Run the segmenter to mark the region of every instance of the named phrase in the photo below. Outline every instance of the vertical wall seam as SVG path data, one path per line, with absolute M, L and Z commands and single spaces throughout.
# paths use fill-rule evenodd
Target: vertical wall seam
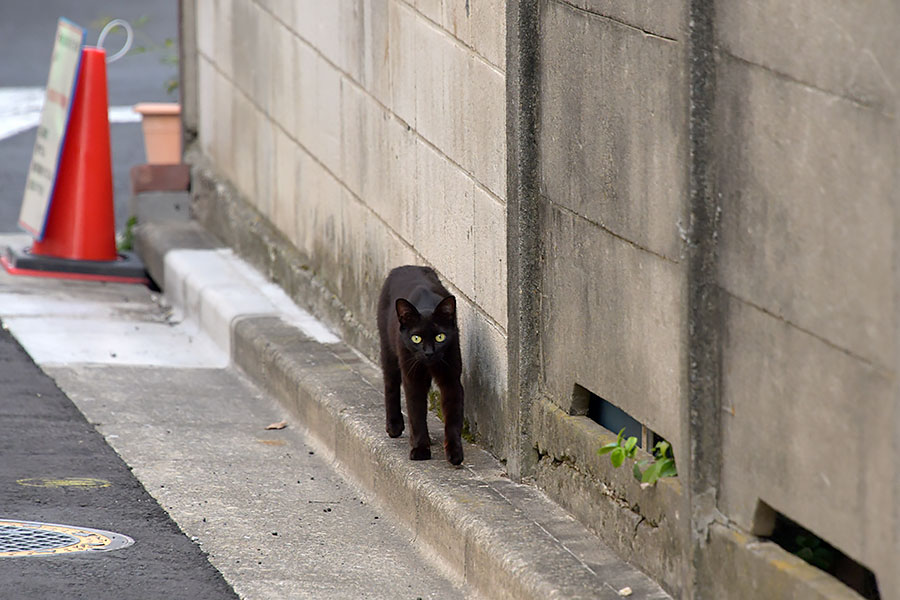
M 720 402 L 721 326 L 722 322 L 720 292 L 717 282 L 717 249 L 719 206 L 714 184 L 713 113 L 715 103 L 716 71 L 714 48 L 714 22 L 715 0 L 689 0 L 687 57 L 689 76 L 689 139 L 690 157 L 688 166 L 690 230 L 688 247 L 687 292 L 687 374 L 688 396 L 682 424 L 690 447 L 684 454 L 689 458 L 686 471 L 690 520 L 687 568 L 690 576 L 686 579 L 688 596 L 696 599 L 708 597 L 706 544 L 710 525 L 717 515 L 721 456 Z
M 540 239 L 538 179 L 539 165 L 537 134 L 539 111 L 539 40 L 540 8 L 538 0 L 508 0 L 506 16 L 507 41 L 506 45 L 507 223 L 508 379 L 508 407 L 511 420 L 509 431 L 508 469 L 511 477 L 518 480 L 530 473 L 535 462 L 531 429 L 531 404 L 539 391 L 541 370 L 539 361 L 540 277 L 539 253 Z

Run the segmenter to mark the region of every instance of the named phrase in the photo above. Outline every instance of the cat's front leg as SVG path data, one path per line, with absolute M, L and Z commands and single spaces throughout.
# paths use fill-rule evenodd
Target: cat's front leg
M 431 442 L 427 425 L 427 395 L 431 386 L 431 377 L 426 371 L 414 371 L 404 376 L 403 381 L 410 431 L 410 460 L 427 460 L 431 458 Z
M 463 449 L 461 441 L 461 435 L 463 424 L 464 390 L 457 376 L 445 382 L 439 380 L 438 384 L 441 394 L 441 406 L 445 424 L 444 447 L 446 460 L 453 465 L 460 465 L 463 460 Z
M 382 364 L 384 383 L 386 422 L 386 431 L 391 438 L 399 437 L 404 430 L 404 422 L 401 410 L 401 371 L 396 359 L 389 356 L 383 351 L 382 356 Z

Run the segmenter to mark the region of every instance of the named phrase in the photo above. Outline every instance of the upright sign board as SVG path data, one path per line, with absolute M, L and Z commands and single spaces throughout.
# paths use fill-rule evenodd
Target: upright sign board
M 19 225 L 38 240 L 42 240 L 56 179 L 56 175 L 75 89 L 85 33 L 84 29 L 61 17 L 58 24 L 45 97 L 19 218 Z

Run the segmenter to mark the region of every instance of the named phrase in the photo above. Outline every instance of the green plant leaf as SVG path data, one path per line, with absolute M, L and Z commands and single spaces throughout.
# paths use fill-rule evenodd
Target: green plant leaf
M 656 458 L 666 458 L 670 448 L 669 442 L 661 441 L 654 446 L 653 453 Z
M 659 477 L 660 470 L 661 466 L 661 462 L 656 462 L 653 464 L 644 471 L 641 481 L 644 483 L 655 484 Z
M 121 251 L 129 251 L 133 249 L 134 239 L 134 229 L 137 224 L 137 220 L 136 216 L 131 216 L 127 221 L 123 232 L 117 241 L 117 249 Z
M 625 457 L 625 452 L 623 448 L 618 447 L 612 451 L 610 458 L 612 463 L 615 468 L 619 468 L 623 464 Z
M 813 551 L 809 547 L 804 547 L 800 549 L 794 554 L 800 558 L 807 562 L 811 562 L 814 557 Z
M 633 449 L 637 443 L 637 438 L 631 435 L 626 441 L 623 447 L 627 453 L 631 453 Z
M 674 460 L 670 458 L 665 458 L 660 461 L 660 465 L 661 464 L 659 477 L 662 478 L 669 477 L 673 477 L 677 476 L 677 471 Z
M 800 534 L 796 536 L 795 541 L 798 546 L 812 549 L 817 548 L 820 544 L 820 540 L 814 536 L 810 535 Z
M 619 447 L 618 443 L 612 442 L 601 446 L 598 450 L 598 454 L 603 455 L 608 453 Z
M 642 468 L 646 465 L 647 461 L 643 460 L 641 461 L 636 461 L 633 466 L 633 475 L 638 482 L 642 481 Z
M 813 560 L 813 564 L 824 570 L 830 569 L 834 561 L 834 553 L 826 547 L 818 547 L 813 552 L 814 557 Z
M 624 427 L 618 432 L 617 439 L 617 445 L 621 445 L 622 439 L 623 441 L 624 433 L 626 428 Z

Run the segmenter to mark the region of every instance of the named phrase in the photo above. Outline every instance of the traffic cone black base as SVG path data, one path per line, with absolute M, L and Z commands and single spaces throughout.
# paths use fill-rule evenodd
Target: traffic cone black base
M 12 275 L 30 276 L 77 280 L 141 284 L 150 284 L 143 264 L 137 256 L 129 252 L 119 252 L 117 261 L 101 261 L 77 260 L 32 254 L 29 247 L 19 251 L 8 247 L 5 254 L 0 255 L 0 264 Z

